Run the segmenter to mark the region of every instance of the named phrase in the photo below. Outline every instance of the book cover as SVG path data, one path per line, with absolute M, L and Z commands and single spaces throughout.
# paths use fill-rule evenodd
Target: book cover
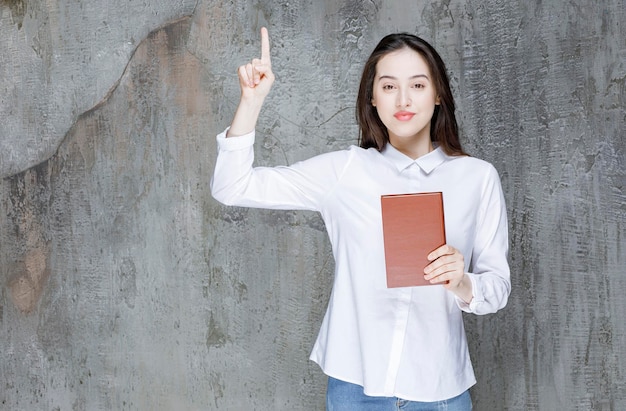
M 432 285 L 424 279 L 424 269 L 429 263 L 427 256 L 437 248 L 446 243 L 443 201 L 443 196 L 441 192 L 381 195 L 385 259 L 386 264 L 387 288 Z

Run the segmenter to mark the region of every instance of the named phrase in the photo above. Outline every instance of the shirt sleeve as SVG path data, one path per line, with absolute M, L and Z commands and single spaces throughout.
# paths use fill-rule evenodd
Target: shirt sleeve
M 346 161 L 341 162 L 341 157 L 347 155 L 346 151 L 323 154 L 288 166 L 264 167 L 253 167 L 255 131 L 239 137 L 225 138 L 228 129 L 217 136 L 218 155 L 214 172 L 211 181 L 211 193 L 215 199 L 226 205 L 260 208 L 291 210 L 308 210 L 319 211 L 322 203 L 332 190 L 341 174 L 341 164 L 345 165 Z
M 475 237 L 471 260 L 470 271 L 468 275 L 472 283 L 473 295 L 472 301 L 468 304 L 457 298 L 457 305 L 464 311 L 481 315 L 485 314 L 494 313 L 505 306 L 511 291 L 510 272 L 508 261 L 508 226 L 506 208 L 499 177 L 494 167 L 490 166 L 488 175 L 484 184 L 478 213 Z

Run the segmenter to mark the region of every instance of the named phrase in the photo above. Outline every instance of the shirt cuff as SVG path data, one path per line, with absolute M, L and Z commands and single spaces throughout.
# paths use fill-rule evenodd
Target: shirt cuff
M 254 130 L 247 134 L 241 136 L 231 137 L 227 138 L 226 135 L 230 127 L 228 127 L 221 133 L 217 135 L 217 143 L 219 151 L 234 151 L 246 149 L 253 145 L 255 140 L 255 130 Z
M 471 281 L 473 297 L 469 304 L 457 297 L 455 297 L 457 305 L 461 310 L 468 313 L 472 313 L 476 312 L 476 307 L 484 302 L 484 295 L 482 291 L 482 288 L 478 286 L 478 281 L 475 274 L 470 273 L 466 273 Z

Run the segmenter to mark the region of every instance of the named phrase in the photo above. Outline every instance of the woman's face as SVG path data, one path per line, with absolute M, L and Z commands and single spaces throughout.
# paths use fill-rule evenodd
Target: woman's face
M 424 147 L 428 147 L 428 151 L 433 150 L 430 141 L 430 124 L 435 108 L 439 101 L 427 63 L 420 54 L 409 48 L 404 48 L 385 55 L 378 61 L 373 86 L 373 94 L 372 103 L 375 107 L 381 120 L 388 130 L 389 142 L 400 151 L 414 158 L 424 154 Z

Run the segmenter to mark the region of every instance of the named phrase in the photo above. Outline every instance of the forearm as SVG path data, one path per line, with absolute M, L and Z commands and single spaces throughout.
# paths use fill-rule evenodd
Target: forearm
M 226 137 L 235 137 L 245 135 L 255 130 L 256 125 L 263 103 L 263 99 L 246 98 L 242 97 L 234 116 L 232 123 L 227 133 Z
M 471 270 L 464 275 L 471 281 L 473 292 L 472 300 L 465 306 L 463 310 L 480 315 L 494 313 L 503 308 L 506 304 L 511 291 L 510 270 L 507 259 L 508 251 L 508 229 L 507 216 L 504 199 L 498 175 L 494 167 L 489 167 L 489 172 L 484 178 L 484 189 L 481 195 L 483 206 L 476 222 L 478 229 L 475 236 L 471 259 Z

